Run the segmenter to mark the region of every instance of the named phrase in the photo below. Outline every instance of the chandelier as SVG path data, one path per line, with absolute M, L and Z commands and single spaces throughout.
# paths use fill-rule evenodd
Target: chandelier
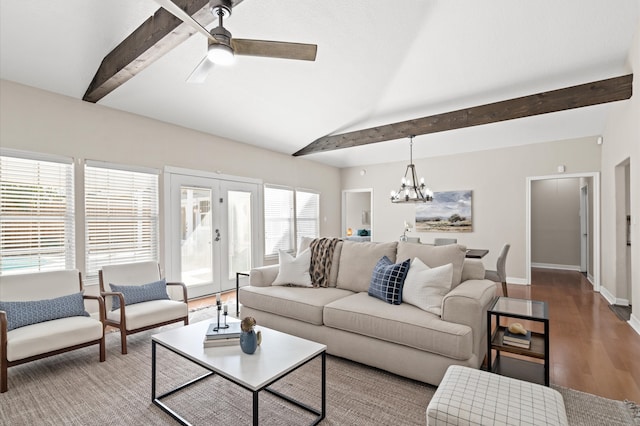
M 399 191 L 391 191 L 391 203 L 406 203 L 429 202 L 433 200 L 433 192 L 425 186 L 424 178 L 420 178 L 418 182 L 417 174 L 412 159 L 412 151 L 414 135 L 409 136 L 410 142 L 410 164 L 407 166 L 405 174 L 401 181 L 401 185 Z

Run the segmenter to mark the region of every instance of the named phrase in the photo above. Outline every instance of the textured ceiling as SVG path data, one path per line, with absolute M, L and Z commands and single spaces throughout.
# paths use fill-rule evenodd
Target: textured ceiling
M 186 84 L 186 78 L 206 52 L 206 39 L 197 33 L 101 100 L 100 104 L 291 155 L 321 136 L 401 121 L 631 73 L 626 60 L 639 20 L 640 0 L 618 0 L 614 3 L 597 0 L 540 1 L 498 0 L 487 2 L 451 0 L 436 1 L 410 0 L 392 3 L 380 0 L 243 0 L 224 25 L 236 37 L 318 44 L 317 61 L 311 62 L 239 56 L 232 67 L 215 67 L 204 84 Z M 1 0 L 0 5 L 0 78 L 81 99 L 104 56 L 159 8 L 153 0 L 58 0 Z M 413 149 L 415 158 L 601 134 L 610 105 L 598 106 L 417 137 Z M 407 159 L 407 141 L 391 141 L 368 146 L 311 155 L 306 158 L 341 167 Z

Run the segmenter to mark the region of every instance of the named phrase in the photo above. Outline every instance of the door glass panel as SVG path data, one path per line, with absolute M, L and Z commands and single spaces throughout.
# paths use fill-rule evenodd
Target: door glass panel
M 209 283 L 213 282 L 212 249 L 212 231 L 211 227 L 212 219 L 212 190 L 204 188 L 181 186 L 181 261 L 182 281 L 187 285 Z
M 252 248 L 251 244 L 252 238 L 252 207 L 251 209 L 252 195 L 250 192 L 238 191 L 233 191 L 229 190 L 227 195 L 228 203 L 228 233 L 229 237 L 228 246 L 228 271 L 229 273 L 228 280 L 235 279 L 235 273 L 241 271 L 247 271 L 251 268 L 252 262 Z

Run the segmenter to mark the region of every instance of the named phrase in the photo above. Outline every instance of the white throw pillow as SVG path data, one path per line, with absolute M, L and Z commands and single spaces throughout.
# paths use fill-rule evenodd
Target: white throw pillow
M 437 315 L 441 315 L 441 306 L 444 296 L 450 291 L 452 282 L 453 272 L 453 266 L 451 263 L 434 268 L 431 268 L 425 264 L 418 258 L 414 258 L 407 274 L 403 288 L 402 298 L 403 302 L 411 304 L 423 310 Z
M 311 254 L 310 249 L 306 249 L 296 257 L 294 257 L 285 251 L 279 249 L 279 271 L 275 281 L 271 284 L 275 286 L 282 285 L 292 285 L 308 287 L 313 287 L 309 271 L 310 266 Z

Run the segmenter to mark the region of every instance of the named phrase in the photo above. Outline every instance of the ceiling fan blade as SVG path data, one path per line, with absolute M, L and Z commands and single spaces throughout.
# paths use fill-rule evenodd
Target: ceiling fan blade
M 232 38 L 231 44 L 236 54 L 240 55 L 278 58 L 299 60 L 316 61 L 317 45 L 311 44 L 295 43 L 272 41 L 241 39 Z
M 187 83 L 203 83 L 206 79 L 210 71 L 214 67 L 214 63 L 212 62 L 205 56 L 196 67 L 192 72 L 187 79 Z
M 217 43 L 217 40 L 202 26 L 187 13 L 172 1 L 170 0 L 155 0 L 159 5 L 178 18 L 188 25 L 192 26 L 195 30 Z

